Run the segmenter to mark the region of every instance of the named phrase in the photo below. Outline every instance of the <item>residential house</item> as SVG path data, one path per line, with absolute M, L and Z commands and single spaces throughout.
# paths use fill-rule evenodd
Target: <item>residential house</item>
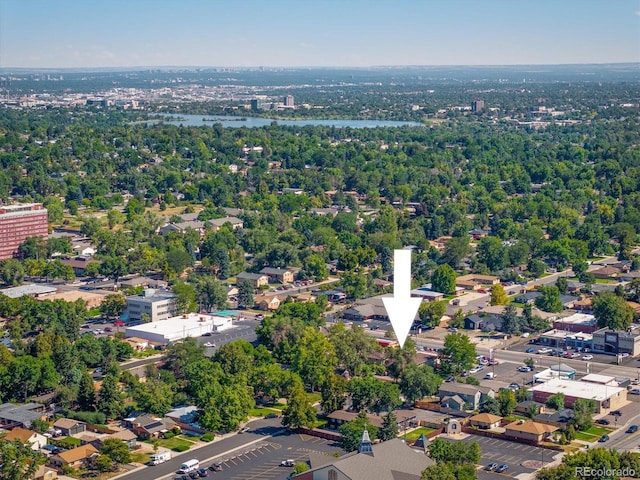
M 99 264 L 102 262 L 97 260 L 90 256 L 79 256 L 72 258 L 64 258 L 60 260 L 62 264 L 72 267 L 73 271 L 76 276 L 84 276 L 86 267 L 92 263 Z
M 81 433 L 86 431 L 86 423 L 76 420 L 65 418 L 59 418 L 53 425 L 54 429 L 59 429 L 62 433 L 63 436 L 70 436 L 76 434 Z
M 442 293 L 431 290 L 431 288 L 422 287 L 417 289 L 411 290 L 410 295 L 413 297 L 419 297 L 425 302 L 440 301 L 444 299 L 444 294 Z
M 49 415 L 44 405 L 37 403 L 30 403 L 22 405 L 18 405 L 10 403 L 7 403 L 0 405 L 0 427 L 9 429 L 11 428 L 18 427 L 29 428 L 33 420 L 39 419 L 42 420 L 46 420 Z
M 515 298 L 515 302 L 523 304 L 532 304 L 534 303 L 536 298 L 542 296 L 542 293 L 537 291 L 529 291 L 531 292 L 527 292 L 520 295 Z
M 503 319 L 500 315 L 479 315 L 475 314 L 469 316 L 464 319 L 464 329 L 479 330 L 486 332 L 495 331 L 502 331 Z
M 44 465 L 41 465 L 35 473 L 34 472 L 33 480 L 57 480 L 58 476 L 57 470 Z
M 50 465 L 58 467 L 69 467 L 73 469 L 78 469 L 90 465 L 99 454 L 99 452 L 92 444 L 86 444 L 60 453 L 52 456 L 50 459 Z
M 265 311 L 274 311 L 278 309 L 281 303 L 280 299 L 276 296 L 260 296 L 255 298 L 255 302 L 258 309 Z
M 170 223 L 160 228 L 159 233 L 164 236 L 171 232 L 185 233 L 188 229 L 192 229 L 199 233 L 202 237 L 205 232 L 205 222 L 196 220 L 191 221 L 185 221 L 177 223 Z
M 96 252 L 95 248 L 91 244 L 90 242 L 76 242 L 72 244 L 72 252 L 77 255 L 84 257 L 92 257 Z
M 137 436 L 134 432 L 124 429 L 108 435 L 106 438 L 112 438 L 117 439 L 122 441 L 131 449 L 135 449 L 137 446 Z
M 476 290 L 481 289 L 484 287 L 490 287 L 495 284 L 499 283 L 499 278 L 495 276 L 487 275 L 472 274 L 468 274 L 456 278 L 456 286 L 463 288 L 467 290 Z
M 345 410 L 337 410 L 327 415 L 328 424 L 329 428 L 337 430 L 341 425 L 350 421 L 355 420 L 358 416 L 358 412 L 353 412 Z M 410 410 L 395 410 L 394 413 L 398 424 L 401 428 L 405 426 L 408 427 L 417 424 L 417 417 L 415 413 Z M 380 415 L 370 414 L 370 412 L 367 416 L 368 423 L 378 428 L 381 428 L 384 417 Z
M 311 210 L 311 214 L 317 216 L 323 216 L 336 217 L 339 212 L 340 211 L 336 208 L 312 208 Z
M 528 414 L 531 408 L 535 408 L 536 415 L 545 411 L 545 405 L 531 400 L 527 400 L 518 403 L 515 410 L 517 413 L 524 414 Z
M 237 217 L 231 216 L 221 218 L 209 220 L 207 223 L 212 226 L 212 231 L 218 231 L 223 225 L 227 223 L 231 224 L 233 230 L 235 230 L 243 228 L 243 221 Z
M 473 426 L 477 427 L 481 429 L 492 429 L 500 426 L 500 424 L 502 417 L 488 413 L 481 413 L 468 418 L 469 424 Z
M 465 401 L 458 395 L 452 396 L 446 396 L 442 398 L 440 403 L 442 408 L 445 408 L 450 410 L 463 411 L 466 409 L 467 405 Z
M 239 284 L 244 281 L 249 281 L 255 289 L 256 289 L 264 285 L 268 285 L 269 281 L 268 275 L 245 272 L 241 272 L 243 273 L 238 274 L 236 278 L 236 283 Z
M 17 440 L 24 444 L 30 444 L 32 449 L 37 451 L 44 447 L 47 443 L 47 438 L 43 435 L 34 431 L 22 428 L 23 427 L 15 427 L 9 432 L 7 434 L 4 439 L 12 442 Z
M 440 385 L 438 395 L 441 401 L 446 397 L 451 397 L 458 396 L 464 401 L 468 410 L 476 410 L 480 407 L 482 393 L 477 386 L 457 383 L 444 383 Z
M 264 267 L 260 272 L 260 274 L 268 276 L 270 283 L 277 283 L 286 284 L 294 282 L 294 272 L 288 269 L 276 268 Z
M 571 293 L 579 292 L 580 290 L 586 286 L 586 284 L 578 281 L 570 280 L 568 281 L 567 282 L 567 291 Z
M 469 231 L 469 235 L 471 236 L 473 240 L 479 240 L 479 239 L 487 236 L 490 235 L 491 231 L 490 229 L 486 229 L 476 228 Z
M 556 411 L 554 411 L 541 413 L 535 416 L 534 420 L 537 422 L 555 426 L 562 429 L 566 428 L 569 421 L 573 419 L 575 415 L 573 409 L 566 408 Z
M 573 302 L 572 309 L 580 313 L 591 314 L 593 311 L 593 303 L 591 298 L 583 298 L 585 299 L 580 299 Z
M 481 393 L 480 400 L 480 405 L 490 399 L 494 399 L 497 391 L 499 391 L 501 387 L 496 386 L 487 384 L 492 383 L 499 383 L 494 381 L 488 382 L 490 381 L 486 381 L 479 385 L 474 387 Z
M 616 277 L 620 274 L 621 270 L 619 268 L 612 266 L 603 266 L 603 267 L 593 270 L 590 273 L 597 279 L 612 279 Z
M 170 431 L 177 426 L 175 422 L 168 418 L 160 418 L 147 414 L 146 414 L 135 418 L 125 420 L 130 429 L 139 437 L 143 439 L 161 438 L 164 433 Z
M 530 421 L 524 421 L 520 420 L 512 423 L 505 426 L 505 437 L 531 444 L 538 444 L 545 440 L 554 432 L 558 430 L 558 427 L 551 425 Z
M 325 455 L 316 455 L 310 454 L 312 469 L 292 477 L 299 480 L 420 480 L 422 471 L 436 463 L 424 453 L 420 453 L 413 449 L 398 438 L 375 444 L 372 443 L 365 428 L 358 450 L 337 458 Z

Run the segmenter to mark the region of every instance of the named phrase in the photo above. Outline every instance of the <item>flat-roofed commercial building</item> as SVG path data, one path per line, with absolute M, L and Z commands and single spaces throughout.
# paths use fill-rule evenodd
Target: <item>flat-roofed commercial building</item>
M 125 334 L 127 338 L 132 337 L 145 340 L 151 343 L 159 345 L 163 345 L 189 337 L 198 337 L 202 336 L 206 333 L 220 332 L 233 327 L 232 317 L 225 317 L 208 314 L 203 314 L 192 313 L 174 317 L 164 320 L 127 327 Z
M 142 314 L 148 314 L 150 323 L 168 319 L 178 314 L 179 311 L 177 301 L 177 297 L 174 293 L 152 289 L 145 289 L 141 295 L 128 296 L 126 299 L 127 305 L 124 317 L 128 323 L 138 323 L 142 321 Z
M 29 236 L 43 236 L 46 240 L 48 233 L 48 210 L 40 203 L 29 203 L 25 204 L 21 204 L 0 206 L 0 260 L 5 260 L 19 256 L 19 247 Z
M 529 391 L 533 393 L 533 400 L 540 403 L 546 403 L 547 398 L 557 393 L 564 393 L 565 407 L 570 408 L 577 399 L 589 399 L 595 401 L 597 405 L 596 409 L 596 413 L 600 413 L 605 409 L 615 410 L 621 407 L 627 403 L 627 390 L 624 388 L 601 384 L 571 380 L 554 378 L 542 384 L 531 387 Z

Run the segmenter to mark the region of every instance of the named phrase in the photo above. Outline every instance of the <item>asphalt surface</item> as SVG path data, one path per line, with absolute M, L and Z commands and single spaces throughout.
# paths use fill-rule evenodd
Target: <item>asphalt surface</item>
M 214 463 L 221 463 L 223 472 L 210 472 L 210 478 L 230 478 L 242 480 L 285 480 L 291 472 L 291 468 L 281 467 L 280 463 L 285 460 L 305 461 L 310 452 L 332 455 L 337 452 L 341 455 L 345 453 L 337 444 L 320 438 L 292 433 L 279 426 L 279 419 L 262 419 L 249 423 L 250 431 L 243 434 L 234 434 L 200 448 L 179 454 L 172 452 L 175 456 L 170 461 L 160 465 L 144 467 L 118 477 L 119 480 L 165 480 L 179 477 L 177 471 L 184 461 L 194 458 L 199 460 L 202 468 L 207 468 Z
M 509 467 L 507 471 L 501 474 L 491 473 L 492 478 L 508 476 L 514 477 L 521 474 L 534 472 L 535 468 L 529 468 L 522 465 L 523 462 L 530 461 L 534 461 L 548 463 L 552 462 L 552 457 L 558 454 L 557 452 L 539 447 L 498 439 L 476 435 L 469 435 L 461 440 L 467 443 L 476 442 L 480 445 L 482 454 L 481 467 L 483 469 L 488 465 L 495 462 L 499 465 L 505 464 Z

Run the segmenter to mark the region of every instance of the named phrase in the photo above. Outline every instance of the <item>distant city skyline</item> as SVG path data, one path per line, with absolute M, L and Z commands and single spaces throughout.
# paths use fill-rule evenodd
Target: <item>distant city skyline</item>
M 526 1 L 489 0 L 319 0 L 314 2 L 302 0 L 183 0 L 179 1 L 141 0 L 78 1 L 74 0 L 0 0 L 0 68 L 33 68 L 186 67 L 347 67 L 433 65 L 520 65 L 543 64 L 623 63 L 640 61 L 640 0 L 548 0 Z

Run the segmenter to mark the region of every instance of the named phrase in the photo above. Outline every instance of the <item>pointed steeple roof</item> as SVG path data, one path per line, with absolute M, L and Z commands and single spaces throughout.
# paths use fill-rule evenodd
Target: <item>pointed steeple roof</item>
M 373 455 L 372 443 L 369 436 L 367 428 L 365 427 L 363 433 L 358 451 L 359 453 L 363 453 Z

